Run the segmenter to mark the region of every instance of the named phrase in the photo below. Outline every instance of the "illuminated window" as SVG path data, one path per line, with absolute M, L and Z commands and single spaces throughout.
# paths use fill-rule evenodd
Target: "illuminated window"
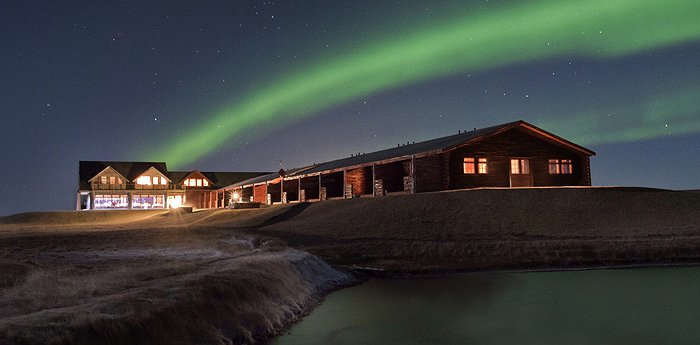
M 572 159 L 549 159 L 549 174 L 572 174 L 573 172 Z
M 166 181 L 165 177 L 160 177 L 160 184 L 162 185 L 166 185 L 167 183 L 167 179 Z
M 106 184 L 108 183 L 107 176 L 101 176 L 100 179 L 100 184 Z
M 478 161 L 478 173 L 481 174 L 488 174 L 488 163 L 487 158 L 479 158 Z
M 120 179 L 122 178 L 117 178 L 117 184 L 123 184 L 122 180 Z
M 186 179 L 183 184 L 186 186 L 189 186 L 189 179 Z
M 549 170 L 549 174 L 559 174 L 560 172 L 559 160 L 557 159 L 549 159 L 548 162 Z
M 511 174 L 515 175 L 519 174 L 523 174 L 526 175 L 530 174 L 530 169 L 529 160 L 527 159 L 511 159 Z
M 196 181 L 196 185 L 199 187 L 203 186 L 202 185 L 202 179 L 197 179 Z
M 151 177 L 147 176 L 141 176 L 137 178 L 136 183 L 140 185 L 151 185 Z
M 520 174 L 520 160 L 516 159 L 511 159 L 511 174 Z
M 205 180 L 207 179 L 203 180 L 203 186 L 209 186 L 209 184 L 207 180 Z
M 570 160 L 561 160 L 561 173 L 564 174 L 572 174 L 573 172 L 572 165 L 572 161 Z
M 112 176 L 110 176 L 109 179 L 109 184 L 116 184 L 116 177 Z
M 464 160 L 463 166 L 464 174 L 474 174 L 475 172 L 475 159 L 470 157 L 465 157 Z

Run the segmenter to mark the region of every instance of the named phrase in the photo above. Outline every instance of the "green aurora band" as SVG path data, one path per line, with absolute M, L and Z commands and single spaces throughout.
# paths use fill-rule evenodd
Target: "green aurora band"
M 411 31 L 389 40 L 366 45 L 354 53 L 302 68 L 265 87 L 254 90 L 241 101 L 227 106 L 209 116 L 207 120 L 177 135 L 143 158 L 167 161 L 169 165 L 179 167 L 195 161 L 243 135 L 249 135 L 254 130 L 272 130 L 365 95 L 458 73 L 482 71 L 512 64 L 565 56 L 608 58 L 622 56 L 697 40 L 700 36 L 700 0 L 588 0 L 536 1 L 487 12 L 473 13 L 429 27 Z M 625 134 L 625 137 L 647 137 L 651 132 L 638 128 L 639 134 Z M 649 117 L 663 116 L 663 111 L 650 112 Z M 560 127 L 565 124 L 555 123 L 553 127 Z M 691 124 L 697 128 L 699 119 Z

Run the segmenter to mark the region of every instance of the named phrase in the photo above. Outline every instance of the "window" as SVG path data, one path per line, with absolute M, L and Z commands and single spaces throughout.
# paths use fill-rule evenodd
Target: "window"
M 196 181 L 196 185 L 199 187 L 203 186 L 202 185 L 202 179 L 197 179 Z
M 478 173 L 481 174 L 488 174 L 488 162 L 486 158 L 479 158 L 478 161 Z
M 549 174 L 573 174 L 572 160 L 570 159 L 548 159 L 549 170 Z
M 530 174 L 530 172 L 529 159 L 511 159 L 511 174 L 515 175 L 520 174 L 526 175 Z
M 487 158 L 481 158 L 465 157 L 463 163 L 463 168 L 464 174 L 488 174 L 488 162 Z
M 205 178 L 203 181 L 203 186 L 205 186 L 205 187 L 209 186 L 209 184 L 207 180 Z
M 572 160 L 568 159 L 562 159 L 560 163 L 561 169 L 561 173 L 564 174 L 571 174 L 573 173 L 572 164 Z
M 101 176 L 100 179 L 100 184 L 106 184 L 108 183 L 108 179 L 107 176 Z
M 162 185 L 166 185 L 167 183 L 167 179 L 166 181 L 165 177 L 160 177 L 160 184 Z
M 151 185 L 151 177 L 147 176 L 141 176 L 137 178 L 136 183 L 140 185 Z
M 559 174 L 560 172 L 559 160 L 557 159 L 549 159 L 548 162 L 549 169 L 549 174 Z
M 474 158 L 466 157 L 465 156 L 463 166 L 464 174 L 474 174 L 475 172 L 475 162 Z
M 116 184 L 116 177 L 112 176 L 110 176 L 109 179 L 109 184 Z

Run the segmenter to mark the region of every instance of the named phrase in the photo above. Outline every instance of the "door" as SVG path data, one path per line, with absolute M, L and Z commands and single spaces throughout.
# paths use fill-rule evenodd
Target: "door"
M 526 158 L 510 158 L 510 187 L 533 187 L 533 180 L 532 176 L 531 171 L 530 159 Z

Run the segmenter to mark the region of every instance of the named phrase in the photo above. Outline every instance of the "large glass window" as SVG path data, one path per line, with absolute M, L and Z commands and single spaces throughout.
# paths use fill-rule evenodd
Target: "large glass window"
M 132 199 L 132 208 L 141 208 L 145 209 L 154 208 L 164 208 L 164 195 L 147 195 L 134 195 Z
M 149 176 L 141 176 L 137 178 L 136 183 L 142 185 L 151 185 L 151 177 Z
M 128 208 L 128 200 L 127 195 L 95 195 L 95 209 L 102 209 L 123 208 Z

